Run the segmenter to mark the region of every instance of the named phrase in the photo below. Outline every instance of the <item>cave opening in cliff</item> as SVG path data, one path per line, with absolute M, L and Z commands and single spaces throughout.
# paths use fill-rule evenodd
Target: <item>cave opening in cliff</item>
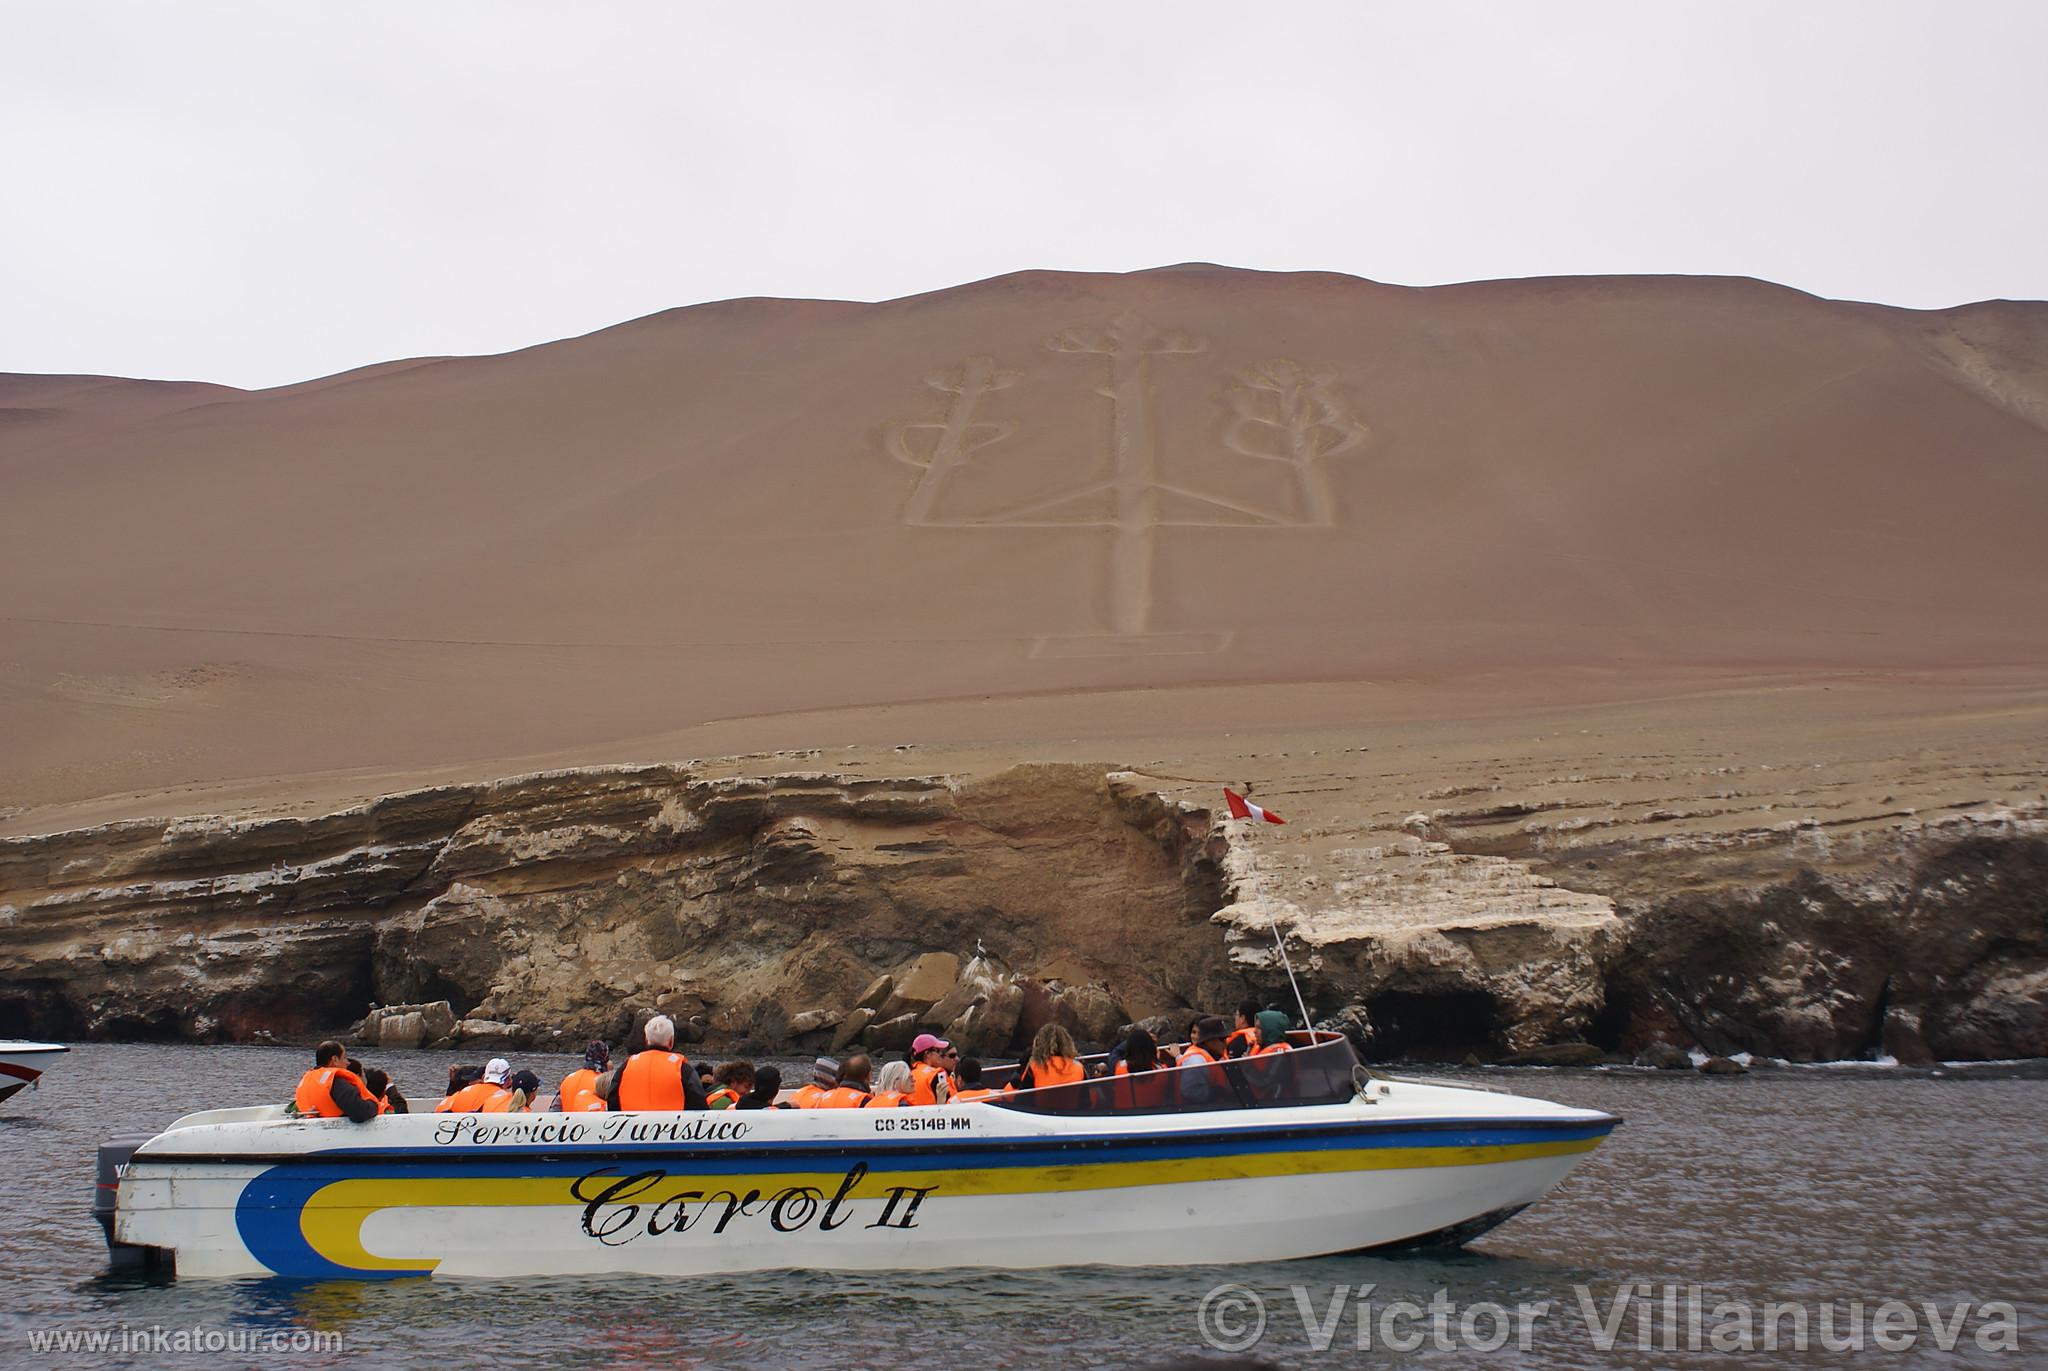
M 1389 990 L 1370 998 L 1365 1006 L 1374 1031 L 1367 1055 L 1380 1060 L 1459 1061 L 1470 1055 L 1488 1060 L 1500 1054 L 1499 1019 L 1493 998 L 1476 990 Z

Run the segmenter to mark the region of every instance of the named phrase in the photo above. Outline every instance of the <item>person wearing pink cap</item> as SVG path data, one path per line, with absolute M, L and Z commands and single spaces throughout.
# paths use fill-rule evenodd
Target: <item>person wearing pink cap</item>
M 910 1105 L 933 1105 L 946 1103 L 951 1097 L 953 1089 L 950 1072 L 957 1065 L 958 1053 L 948 1042 L 928 1033 L 917 1035 L 912 1045 L 912 1087 L 906 1103 Z

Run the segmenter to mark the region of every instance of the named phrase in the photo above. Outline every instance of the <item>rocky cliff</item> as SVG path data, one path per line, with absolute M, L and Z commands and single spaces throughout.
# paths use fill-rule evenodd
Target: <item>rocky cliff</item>
M 1172 783 L 1115 767 L 1020 766 L 986 776 L 715 775 L 679 766 L 587 768 L 403 793 L 315 817 L 155 819 L 0 841 L 0 1033 L 233 1040 L 336 1032 L 379 1004 L 448 1001 L 447 1023 L 404 1026 L 400 1040 L 486 1038 L 522 1044 L 623 1036 L 636 1012 L 664 1009 L 715 1046 L 766 1049 L 893 1041 L 922 1025 L 967 1034 L 979 1052 L 1012 1050 L 1051 1017 L 1098 1041 L 1127 1021 L 1291 996 L 1274 937 L 1284 938 L 1313 1013 L 1371 1031 L 1378 1056 L 1491 1056 L 1573 1040 L 1631 1052 L 1656 1042 L 1815 1060 L 1890 1052 L 1910 1060 L 2048 1055 L 2048 805 L 1788 817 L 1761 825 L 1723 777 L 1686 797 L 1623 803 L 1615 778 L 1534 777 L 1404 815 L 1362 807 L 1335 821 L 1247 833 Z

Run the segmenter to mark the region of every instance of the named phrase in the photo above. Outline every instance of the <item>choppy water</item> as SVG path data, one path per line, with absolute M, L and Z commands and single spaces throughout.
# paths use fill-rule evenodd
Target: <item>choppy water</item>
M 191 1282 L 160 1286 L 106 1279 L 101 1234 L 88 1212 L 95 1143 L 113 1132 L 156 1127 L 188 1109 L 284 1098 L 304 1068 L 303 1050 L 88 1045 L 59 1060 L 44 1088 L 0 1105 L 0 1268 L 6 1272 L 0 1365 L 399 1366 L 925 1367 L 1147 1366 L 1218 1354 L 1199 1323 L 1203 1297 L 1223 1283 L 1242 1285 L 1266 1305 L 1265 1337 L 1244 1353 L 1281 1366 L 1483 1365 L 1515 1368 L 1745 1364 L 2048 1366 L 2048 1071 L 2038 1066 L 1918 1072 L 1791 1069 L 1732 1079 L 1631 1072 L 1444 1072 L 1625 1116 L 1627 1124 L 1553 1197 L 1453 1258 L 1342 1258 L 1248 1266 L 1219 1251 L 1205 1268 L 859 1275 L 802 1272 L 671 1281 L 585 1280 L 498 1284 L 421 1280 L 383 1283 Z M 1663 1286 L 1700 1285 L 1701 1333 L 1740 1328 L 1715 1318 L 1719 1301 L 1802 1305 L 1816 1340 L 1822 1305 L 1835 1302 L 1838 1336 L 1851 1326 L 1850 1300 L 1863 1300 L 1863 1352 L 1688 1353 L 1688 1293 L 1667 1317 Z M 341 1352 L 35 1354 L 30 1331 L 157 1329 L 236 1334 L 338 1333 Z M 1622 1286 L 1652 1285 L 1650 1338 L 1678 1345 L 1643 1349 L 1635 1310 L 1625 1312 L 1609 1351 L 1594 1336 Z M 400 1052 L 379 1057 L 416 1101 L 437 1099 L 448 1057 Z M 1510 1322 L 1504 1348 L 1479 1354 L 1459 1328 L 1465 1314 L 1482 1349 L 1497 1327 L 1479 1306 L 1547 1303 L 1549 1312 L 1529 1319 L 1526 1350 Z M 1876 1346 L 1876 1305 L 1907 1300 L 1919 1328 L 1913 1349 L 1894 1354 Z M 1450 1349 L 1434 1347 L 1430 1319 L 1387 1318 L 1394 1301 L 1425 1303 L 1442 1290 Z M 1958 1301 L 1971 1303 L 1954 1353 L 1936 1351 L 1922 1302 L 1949 1320 Z M 2014 1307 L 2019 1351 L 1984 1351 L 1974 1334 L 2004 1323 L 1989 1301 Z M 1244 1296 L 1231 1291 L 1210 1304 L 1212 1335 L 1246 1329 Z M 1358 1287 L 1370 1284 L 1372 1350 L 1359 1350 Z M 1385 1332 L 1425 1337 L 1412 1355 L 1387 1351 Z M 570 1061 L 524 1058 L 550 1080 Z M 1348 1293 L 1317 1350 L 1337 1287 Z M 1595 1302 L 1590 1327 L 1577 1287 Z

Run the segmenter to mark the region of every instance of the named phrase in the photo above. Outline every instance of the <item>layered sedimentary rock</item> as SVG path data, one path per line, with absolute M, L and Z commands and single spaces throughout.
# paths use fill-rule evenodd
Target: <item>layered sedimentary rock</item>
M 1749 808 L 1588 798 L 1601 779 L 1554 778 L 1576 801 L 1559 802 L 1537 781 L 1396 818 L 1393 808 L 1273 833 L 1233 826 L 1167 781 L 1104 766 L 1044 765 L 969 776 L 713 775 L 679 766 L 590 768 L 397 794 L 323 816 L 130 822 L 0 843 L 0 1030 L 63 1036 L 241 1039 L 334 1032 L 381 1003 L 408 1007 L 372 1022 L 374 1042 L 548 1042 L 625 1034 L 636 1014 L 664 1010 L 712 1044 L 754 1049 L 901 1045 L 922 1028 L 955 1033 L 978 1053 L 1013 1051 L 1046 1021 L 1099 1043 L 1127 1022 L 1227 1007 L 1247 992 L 1277 1004 L 1293 995 L 1274 940 L 1283 939 L 1312 1014 L 1353 1027 L 1383 1056 L 1498 1056 L 1575 1040 L 1631 1052 L 1655 1042 L 1816 1060 L 1890 1050 L 1907 1059 L 2048 1055 L 2048 812 L 2005 807 L 1748 822 Z
M 448 1001 L 457 1016 L 617 1036 L 641 1006 L 701 1017 L 726 1039 L 784 1040 L 790 1014 L 844 1006 L 878 973 L 930 948 L 989 949 L 1022 973 L 1053 963 L 1108 985 L 1136 1012 L 1213 999 L 1231 988 L 1200 845 L 1206 825 L 1109 785 L 1101 768 L 1032 767 L 977 780 L 910 776 L 877 781 L 815 773 L 706 779 L 678 767 L 579 770 L 407 793 L 320 817 L 125 823 L 0 843 L 0 1018 L 58 1035 L 224 1038 L 313 1033 L 359 1018 L 372 1003 Z

